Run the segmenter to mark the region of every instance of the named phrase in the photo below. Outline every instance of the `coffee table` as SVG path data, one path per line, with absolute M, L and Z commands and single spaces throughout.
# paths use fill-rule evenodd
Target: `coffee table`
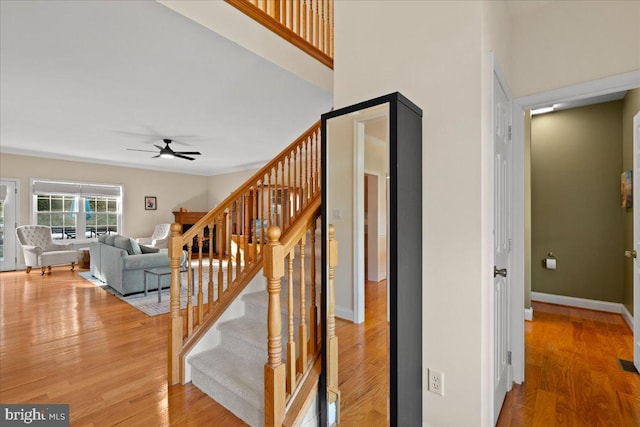
M 158 299 L 158 303 L 162 302 L 161 301 L 161 278 L 164 276 L 171 275 L 171 267 L 158 267 L 150 269 L 144 269 L 144 292 L 146 297 L 148 294 L 148 275 L 155 276 L 157 284 Z M 195 269 L 191 268 L 192 282 L 192 295 L 195 295 L 195 281 L 193 280 L 194 276 L 194 270 Z M 187 271 L 187 267 L 181 267 L 179 272 L 182 273 Z M 181 281 L 180 284 L 181 287 Z

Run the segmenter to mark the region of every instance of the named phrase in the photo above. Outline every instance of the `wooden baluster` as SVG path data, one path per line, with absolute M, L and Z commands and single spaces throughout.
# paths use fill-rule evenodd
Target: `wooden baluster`
M 338 338 L 335 333 L 335 286 L 334 282 L 335 276 L 335 268 L 337 264 L 338 254 L 337 242 L 335 239 L 335 228 L 333 224 L 329 224 L 328 260 L 328 287 L 327 338 L 327 383 L 328 399 L 329 403 L 335 402 L 338 409 L 337 413 L 339 414 L 339 405 L 340 393 L 338 387 Z
M 316 162 L 315 171 L 315 183 L 316 193 L 318 193 L 320 189 L 321 173 L 320 169 L 319 154 L 320 153 L 319 146 L 321 142 L 321 136 L 319 132 L 314 132 L 315 144 L 315 164 Z
M 324 41 L 325 37 L 325 30 L 324 26 L 325 18 L 325 0 L 320 0 L 320 6 L 319 29 L 319 42 L 317 47 L 323 52 L 324 52 L 325 45 Z
M 259 215 L 258 198 L 259 190 L 259 186 L 256 186 L 252 194 L 253 201 L 252 204 L 253 211 L 252 218 L 254 224 L 252 225 L 253 229 L 253 234 L 252 238 L 254 249 L 254 256 L 257 256 L 259 251 L 261 253 L 259 245 L 258 238 L 257 221 L 260 221 Z
M 250 238 L 251 234 L 250 227 L 250 220 L 251 216 L 249 212 L 249 208 L 250 192 L 242 195 L 243 205 L 243 219 L 242 224 L 243 230 L 245 257 L 244 255 L 245 265 L 245 269 L 249 263 L 253 262 L 253 258 L 251 254 L 250 245 Z
M 319 0 L 315 0 L 315 5 L 314 26 L 314 39 L 313 46 L 317 48 L 319 47 L 319 29 L 320 25 L 319 16 Z
M 243 259 L 244 258 L 240 249 L 242 246 L 240 230 L 241 226 L 241 219 L 242 199 L 237 199 L 236 202 L 236 248 L 236 252 L 235 256 L 236 260 L 236 279 L 240 277 L 242 269 Z
M 268 191 L 267 189 L 268 197 L 268 224 L 269 226 L 274 225 L 272 220 L 273 216 L 272 203 L 272 169 L 269 170 L 268 181 Z
M 220 234 L 222 218 L 223 217 L 219 216 L 215 219 L 216 223 L 215 225 L 216 235 L 216 241 L 218 261 L 218 303 L 221 303 L 223 298 L 224 292 L 224 280 L 223 261 L 223 257 L 221 253 L 222 249 L 222 237 Z
M 222 214 L 224 215 L 223 220 L 223 227 L 225 231 L 224 238 L 225 246 L 229 248 L 229 253 L 227 254 L 225 250 L 225 257 L 227 260 L 227 289 L 229 290 L 233 282 L 233 261 L 231 255 L 232 255 L 231 244 L 231 234 L 226 232 L 227 228 L 227 224 L 229 220 L 230 216 L 228 211 L 226 211 Z
M 302 31 L 301 36 L 303 39 L 308 40 L 307 33 L 307 23 L 308 9 L 307 0 L 303 0 L 302 5 Z
M 214 224 L 213 222 L 208 225 L 209 230 L 207 238 L 209 242 L 208 247 L 209 248 L 208 255 L 208 267 L 209 265 L 208 274 L 208 310 L 210 313 L 213 309 L 214 297 L 213 268 L 214 263 L 213 256 L 213 248 L 214 244 L 213 237 Z
M 306 300 L 305 296 L 306 292 L 305 263 L 305 254 L 306 232 L 302 237 L 299 243 L 300 249 L 300 313 L 299 336 L 299 343 L 300 351 L 297 368 L 299 373 L 304 373 L 307 362 L 308 337 L 308 333 L 306 319 Z
M 292 28 L 297 35 L 301 37 L 301 31 L 300 24 L 301 20 L 300 7 L 300 0 L 296 0 L 292 2 L 294 6 L 293 15 L 293 23 L 294 27 Z
M 266 231 L 264 225 L 264 221 L 266 213 L 265 210 L 266 206 L 265 199 L 265 185 L 264 180 L 263 180 L 261 188 L 261 197 L 260 201 L 261 211 L 260 225 L 261 233 L 261 246 L 263 250 L 265 245 Z
M 203 265 L 202 261 L 203 255 L 202 249 L 205 238 L 204 237 L 204 230 L 198 234 L 198 293 L 197 300 L 198 324 L 202 324 L 204 317 L 204 297 L 202 285 L 203 273 Z M 187 294 L 190 295 L 192 294 L 192 287 L 187 284 Z M 187 276 L 191 275 L 191 261 L 189 260 L 188 264 L 189 268 L 188 269 Z
M 316 220 L 311 224 L 310 231 L 310 240 L 311 252 L 310 257 L 311 303 L 309 317 L 310 319 L 309 324 L 310 328 L 309 329 L 310 333 L 309 338 L 309 353 L 313 355 L 316 351 L 318 343 L 318 316 L 317 318 L 318 311 L 316 299 L 316 241 Z
M 193 317 L 193 305 L 191 292 L 187 292 L 187 304 L 186 308 L 187 316 L 187 337 L 191 336 L 193 332 L 193 325 L 194 321 Z M 192 255 L 193 239 L 189 239 L 187 243 L 187 254 L 188 264 L 191 264 L 192 260 Z M 187 285 L 190 289 L 193 283 L 194 278 L 192 276 L 191 270 L 187 274 Z
M 294 334 L 294 303 L 293 270 L 295 254 L 293 250 L 288 255 L 288 331 L 287 354 L 287 393 L 292 394 L 295 389 L 296 383 L 296 346 Z M 300 346 L 304 345 L 301 341 Z
M 313 142 L 311 135 L 308 140 L 305 144 L 305 158 L 307 161 L 305 168 L 307 172 L 307 178 L 305 179 L 305 183 L 307 186 L 307 199 L 310 200 L 312 199 L 313 189 L 311 185 L 311 177 L 312 179 L 311 170 L 311 145 Z
M 292 185 L 291 174 L 292 170 L 291 157 L 290 151 L 287 156 L 288 172 L 288 196 L 287 223 L 290 224 L 292 215 L 292 210 L 295 205 L 295 199 L 292 200 L 292 197 L 295 193 L 295 186 Z
M 280 190 L 279 201 L 281 202 L 279 203 L 280 215 L 279 213 L 281 227 L 284 231 L 286 228 L 284 217 L 284 212 L 286 205 L 285 199 L 284 170 L 284 160 L 278 164 L 280 164 L 282 169 L 281 175 Z
M 168 253 L 170 260 L 171 273 L 170 294 L 169 344 L 168 349 L 168 362 L 169 382 L 170 386 L 181 382 L 180 374 L 181 370 L 180 361 L 180 354 L 182 350 L 183 342 L 183 318 L 180 314 L 180 262 L 182 254 L 182 225 L 178 223 L 173 223 L 170 228 L 171 232 L 168 248 Z
M 275 220 L 273 224 L 271 225 L 277 225 L 280 229 L 284 231 L 283 227 L 280 223 L 280 215 L 277 214 L 278 204 L 278 191 L 279 187 L 278 180 L 278 165 L 277 163 L 274 169 L 275 169 L 275 179 L 273 193 L 272 199 L 275 198 L 273 201 L 274 206 L 275 210 Z M 271 214 L 274 215 L 274 213 Z
M 280 302 L 281 278 L 284 274 L 284 251 L 282 245 L 278 242 L 281 232 L 277 226 L 271 226 L 268 231 L 269 243 L 265 246 L 263 255 L 264 263 L 263 273 L 267 280 L 268 292 L 268 360 L 264 367 L 264 404 L 265 426 L 281 426 L 284 419 L 284 413 L 286 394 L 286 367 L 282 362 L 281 311 Z
M 304 209 L 304 208 L 306 204 L 305 196 L 305 192 L 303 178 L 303 174 L 302 170 L 303 164 L 303 158 L 302 160 L 303 154 L 303 146 L 301 145 L 299 149 L 300 150 L 299 171 L 299 180 L 301 191 L 301 197 L 300 210 Z

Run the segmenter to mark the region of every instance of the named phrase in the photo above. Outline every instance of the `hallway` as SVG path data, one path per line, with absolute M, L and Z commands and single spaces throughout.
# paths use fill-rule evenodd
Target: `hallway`
M 633 333 L 620 314 L 602 312 L 543 303 L 533 302 L 534 322 L 526 322 L 525 329 L 526 350 L 525 359 L 525 384 L 515 386 L 507 396 L 497 425 L 501 427 L 512 426 L 573 426 L 577 427 L 596 426 L 640 426 L 640 375 L 622 371 L 616 359 L 633 360 Z

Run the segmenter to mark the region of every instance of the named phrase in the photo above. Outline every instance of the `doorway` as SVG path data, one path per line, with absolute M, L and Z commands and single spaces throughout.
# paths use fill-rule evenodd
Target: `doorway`
M 511 215 L 514 228 L 514 253 L 512 269 L 519 282 L 517 286 L 513 286 L 510 299 L 511 311 L 511 331 L 513 382 L 520 384 L 525 380 L 524 363 L 524 312 L 523 308 L 525 304 L 525 254 L 529 256 L 525 248 L 525 116 L 525 112 L 529 109 L 534 109 L 557 103 L 580 100 L 597 96 L 637 88 L 640 84 L 640 72 L 632 72 L 625 74 L 580 84 L 560 89 L 516 99 L 513 104 L 514 169 L 514 201 Z M 640 314 L 640 308 L 634 303 L 634 311 Z
M 17 241 L 15 231 L 17 226 L 19 201 L 18 182 L 14 180 L 1 179 L 0 182 L 0 271 L 9 271 L 17 269 Z

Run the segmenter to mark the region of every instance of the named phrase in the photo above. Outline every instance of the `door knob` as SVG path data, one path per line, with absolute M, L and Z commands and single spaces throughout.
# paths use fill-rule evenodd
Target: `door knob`
M 495 266 L 494 267 L 494 277 L 498 276 L 499 275 L 506 278 L 507 276 L 507 268 L 499 269 Z
M 637 251 L 635 250 L 628 251 L 628 250 L 624 252 L 624 256 L 628 258 L 637 258 Z

